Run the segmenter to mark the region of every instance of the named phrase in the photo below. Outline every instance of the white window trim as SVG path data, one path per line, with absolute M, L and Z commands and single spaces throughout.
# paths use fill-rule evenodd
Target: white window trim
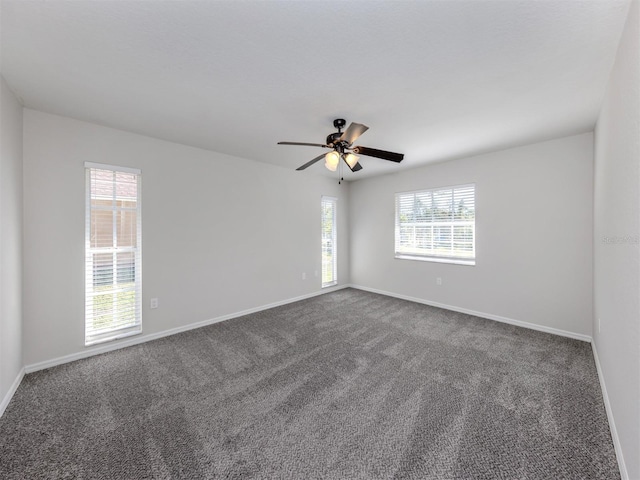
M 337 203 L 338 199 L 336 197 L 322 196 L 321 199 L 321 209 L 324 202 L 329 202 L 333 204 L 333 215 L 332 236 L 331 240 L 332 250 L 332 282 L 322 282 L 322 288 L 326 288 L 334 286 L 338 284 L 337 277 Z M 324 276 L 324 263 L 321 264 L 321 280 Z M 321 229 L 323 226 L 324 214 L 322 212 L 321 219 Z
M 85 206 L 85 314 L 84 318 L 85 346 L 89 346 L 119 339 L 142 333 L 142 263 L 141 226 L 141 170 L 133 168 L 88 162 L 84 162 L 86 183 Z M 90 305 L 87 297 L 94 295 L 93 253 L 100 249 L 91 248 L 91 169 L 96 169 L 133 174 L 137 175 L 136 228 L 137 239 L 135 248 L 130 247 L 114 248 L 106 249 L 115 252 L 124 252 L 131 251 L 135 253 L 134 265 L 135 319 L 135 324 L 124 327 L 119 327 L 100 333 L 96 332 L 90 335 L 91 330 L 87 328 L 87 321 L 92 314 Z M 115 271 L 112 275 L 118 275 Z
M 475 218 L 475 183 L 436 187 L 432 188 L 395 193 L 395 211 L 394 216 L 395 223 L 394 254 L 394 258 L 402 260 L 411 260 L 472 266 L 476 266 L 476 248 L 475 243 L 476 239 Z M 398 244 L 400 235 L 399 208 L 399 198 L 402 196 L 449 190 L 453 192 L 457 189 L 469 188 L 473 187 L 474 209 L 474 218 L 473 222 L 429 222 L 428 225 L 436 226 L 441 223 L 441 226 L 450 225 L 455 225 L 472 224 L 473 228 L 473 234 L 472 245 L 473 257 L 469 257 L 428 254 L 413 254 L 398 251 Z
M 457 258 L 447 257 L 442 257 L 430 256 L 432 257 L 423 256 L 400 254 L 396 254 L 394 258 L 402 260 L 413 260 L 426 262 L 441 263 L 453 264 L 471 266 L 476 266 L 476 260 L 465 260 Z
M 84 162 L 85 169 L 97 169 L 114 171 L 139 175 L 141 174 L 141 170 L 139 169 L 128 167 L 111 165 L 98 163 L 88 162 Z

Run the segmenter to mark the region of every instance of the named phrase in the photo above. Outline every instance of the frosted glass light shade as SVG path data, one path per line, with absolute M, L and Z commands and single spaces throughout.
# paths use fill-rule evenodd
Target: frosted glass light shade
M 328 153 L 325 156 L 325 167 L 331 171 L 336 171 L 338 164 L 339 164 L 340 156 L 337 152 L 333 151 Z
M 332 165 L 327 162 L 325 162 L 325 166 L 328 170 L 332 171 L 336 171 L 337 167 L 337 165 Z
M 352 153 L 350 153 L 346 155 L 345 160 L 351 169 L 352 168 L 358 163 L 359 157 Z

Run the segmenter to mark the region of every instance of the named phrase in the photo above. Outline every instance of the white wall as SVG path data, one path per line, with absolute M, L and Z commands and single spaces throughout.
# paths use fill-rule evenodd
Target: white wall
M 349 186 L 330 179 L 116 130 L 66 118 L 24 109 L 24 357 L 28 365 L 84 351 L 84 246 L 85 180 L 83 162 L 88 161 L 140 168 L 142 172 L 143 333 L 151 334 L 320 291 L 321 277 L 313 274 L 321 269 L 320 201 L 323 194 L 338 197 L 339 284 L 349 283 L 348 208 Z M 151 297 L 158 297 L 160 308 L 152 310 L 148 308 Z M 307 272 L 307 279 L 302 281 L 302 272 Z
M 588 133 L 459 160 L 436 164 L 387 176 L 355 181 L 351 186 L 351 278 L 353 284 L 481 313 L 587 336 L 591 335 L 592 301 L 592 200 L 593 135 Z M 468 266 L 394 259 L 394 193 L 469 183 L 476 183 L 476 266 Z M 436 277 L 442 278 L 443 285 L 436 286 Z
M 594 254 L 594 340 L 617 434 L 629 479 L 640 479 L 640 67 L 640 6 L 637 0 L 632 3 L 595 131 Z
M 6 84 L 4 78 L 0 76 L 0 416 L 4 409 L 22 369 L 22 107 Z

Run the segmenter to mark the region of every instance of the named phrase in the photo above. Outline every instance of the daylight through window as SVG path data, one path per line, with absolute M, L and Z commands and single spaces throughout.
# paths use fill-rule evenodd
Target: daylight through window
M 337 284 L 337 265 L 336 236 L 336 199 L 331 197 L 322 197 L 321 204 L 322 247 L 322 287 L 332 286 Z
M 475 265 L 475 184 L 429 190 L 400 193 L 396 194 L 395 258 L 419 259 Z
M 140 170 L 86 163 L 86 185 L 85 286 L 85 344 L 88 345 L 141 333 L 141 233 Z

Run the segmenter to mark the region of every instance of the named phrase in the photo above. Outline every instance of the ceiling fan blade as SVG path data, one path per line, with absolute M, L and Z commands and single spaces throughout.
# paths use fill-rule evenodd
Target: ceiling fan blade
M 328 145 L 322 144 L 313 143 L 295 142 L 278 142 L 278 145 L 286 145 L 307 146 L 312 146 L 317 147 L 330 148 Z
M 346 141 L 350 145 L 361 135 L 370 128 L 362 124 L 352 122 L 347 129 L 341 136 L 340 141 Z
M 321 154 L 308 162 L 305 164 L 297 168 L 296 170 L 299 171 L 303 170 L 314 164 L 325 157 L 325 154 Z
M 356 172 L 362 169 L 363 168 L 359 161 L 358 163 L 357 162 L 353 167 L 353 168 L 347 164 L 351 170 L 352 172 Z
M 400 162 L 404 159 L 404 154 L 397 153 L 381 150 L 366 147 L 358 146 L 353 148 L 353 153 L 378 158 L 396 162 Z

